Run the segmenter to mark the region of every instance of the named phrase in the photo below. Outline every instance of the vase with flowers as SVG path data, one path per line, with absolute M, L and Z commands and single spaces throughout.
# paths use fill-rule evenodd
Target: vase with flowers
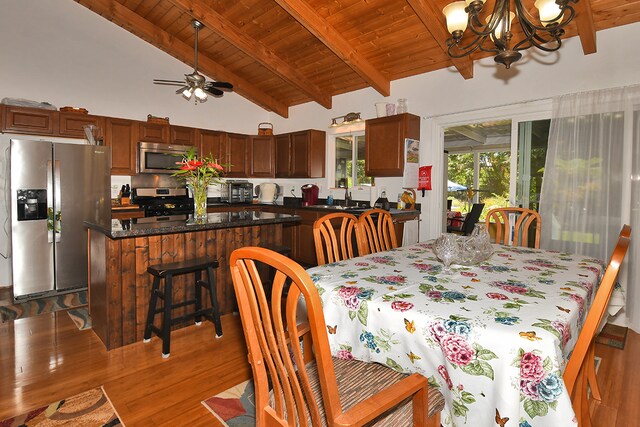
M 205 221 L 207 217 L 207 191 L 209 185 L 222 182 L 220 178 L 224 173 L 224 168 L 211 154 L 198 157 L 193 147 L 188 152 L 184 153 L 181 161 L 177 162 L 178 170 L 171 175 L 183 180 L 192 193 L 194 202 L 194 221 L 199 222 Z

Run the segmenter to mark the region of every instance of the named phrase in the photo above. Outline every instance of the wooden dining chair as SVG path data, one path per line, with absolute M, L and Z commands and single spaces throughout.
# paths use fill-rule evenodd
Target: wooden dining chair
M 317 261 L 318 265 L 322 265 L 353 258 L 354 254 L 353 246 L 357 231 L 357 225 L 358 219 L 354 215 L 347 213 L 340 212 L 325 215 L 315 221 L 313 227 L 313 232 Z
M 587 390 L 589 382 L 589 372 L 592 368 L 595 374 L 594 364 L 594 345 L 599 326 L 603 319 L 612 294 L 619 270 L 629 247 L 631 227 L 625 224 L 620 234 L 612 255 L 578 338 L 563 375 L 565 385 L 571 397 L 574 410 L 580 427 L 587 427 L 591 426 L 587 397 Z
M 440 426 L 440 412 L 444 406 L 444 400 L 437 388 L 430 387 L 426 378 L 419 374 L 405 375 L 379 364 L 332 358 L 329 345 L 327 328 L 319 294 L 308 273 L 296 262 L 268 249 L 253 247 L 235 249 L 230 258 L 231 272 L 248 350 L 248 358 L 252 369 L 255 392 L 256 426 L 348 426 L 362 425 L 374 421 L 376 426 Z M 265 295 L 258 271 L 263 263 L 276 271 L 270 300 Z M 283 296 L 284 285 L 288 285 L 288 292 Z
M 485 220 L 488 231 L 491 223 L 495 223 L 496 227 L 496 243 L 505 245 L 529 247 L 529 230 L 535 224 L 535 235 L 534 248 L 539 248 L 542 223 L 540 215 L 535 211 L 525 208 L 507 207 L 505 208 L 499 208 L 491 209 L 488 213 Z M 511 215 L 515 215 L 515 222 L 513 222 L 513 238 L 511 242 Z
M 358 220 L 358 251 L 359 255 L 364 255 L 393 249 L 398 247 L 394 224 L 391 216 L 388 211 L 380 209 L 370 209 L 361 214 Z

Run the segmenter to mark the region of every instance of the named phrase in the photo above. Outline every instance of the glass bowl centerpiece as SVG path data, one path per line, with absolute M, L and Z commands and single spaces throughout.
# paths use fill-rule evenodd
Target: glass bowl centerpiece
M 209 185 L 222 182 L 221 178 L 224 174 L 224 168 L 211 154 L 204 156 L 198 157 L 193 146 L 189 151 L 183 154 L 181 161 L 177 162 L 178 170 L 171 175 L 184 181 L 192 193 L 194 202 L 194 221 L 201 221 L 207 218 L 207 191 Z
M 444 274 L 452 274 L 450 267 L 451 264 L 467 265 L 468 266 L 478 264 L 487 260 L 492 256 L 494 250 L 490 242 L 489 234 L 484 224 L 477 224 L 470 236 L 462 236 L 446 233 L 435 240 L 432 246 L 433 253 L 443 262 L 445 267 L 443 271 Z

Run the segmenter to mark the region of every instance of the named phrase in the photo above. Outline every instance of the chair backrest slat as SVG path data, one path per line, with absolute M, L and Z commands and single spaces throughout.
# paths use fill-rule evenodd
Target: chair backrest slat
M 318 265 L 322 265 L 353 258 L 354 254 L 353 247 L 353 241 L 356 236 L 357 230 L 357 219 L 354 215 L 347 213 L 332 213 L 323 216 L 315 221 L 313 227 L 314 241 Z
M 542 223 L 540 215 L 535 211 L 526 208 L 509 207 L 505 208 L 497 208 L 490 210 L 487 214 L 485 221 L 488 230 L 492 222 L 496 227 L 496 243 L 507 245 L 520 246 L 526 247 L 529 246 L 529 231 L 532 226 L 535 226 L 535 235 L 534 248 L 539 248 Z M 510 243 L 511 231 L 511 223 L 510 216 L 512 215 L 516 216 L 514 227 L 513 239 Z
M 391 216 L 388 211 L 380 209 L 371 209 L 361 214 L 358 220 L 358 251 L 360 255 L 364 255 L 393 249 L 398 247 L 394 224 Z

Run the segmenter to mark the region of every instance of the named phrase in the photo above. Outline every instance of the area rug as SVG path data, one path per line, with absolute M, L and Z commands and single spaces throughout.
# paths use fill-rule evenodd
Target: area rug
M 92 326 L 91 318 L 90 318 L 87 307 L 80 307 L 75 309 L 69 309 L 67 312 L 75 324 L 78 328 L 80 330 L 90 329 Z
M 102 387 L 98 387 L 63 400 L 57 401 L 29 412 L 0 422 L 0 427 L 48 427 L 65 426 L 104 427 L 125 426 L 120 421 L 115 409 L 109 400 Z
M 36 316 L 42 314 L 87 305 L 88 301 L 87 296 L 87 290 L 65 294 L 29 300 L 11 305 L 4 306 L 0 306 L 0 322 L 4 322 L 21 318 Z
M 596 338 L 596 342 L 604 344 L 620 349 L 624 349 L 628 330 L 628 328 L 620 326 L 607 323 L 599 334 Z
M 237 385 L 201 402 L 224 426 L 231 427 L 252 427 L 256 425 L 255 414 L 255 397 L 253 383 L 251 379 Z

